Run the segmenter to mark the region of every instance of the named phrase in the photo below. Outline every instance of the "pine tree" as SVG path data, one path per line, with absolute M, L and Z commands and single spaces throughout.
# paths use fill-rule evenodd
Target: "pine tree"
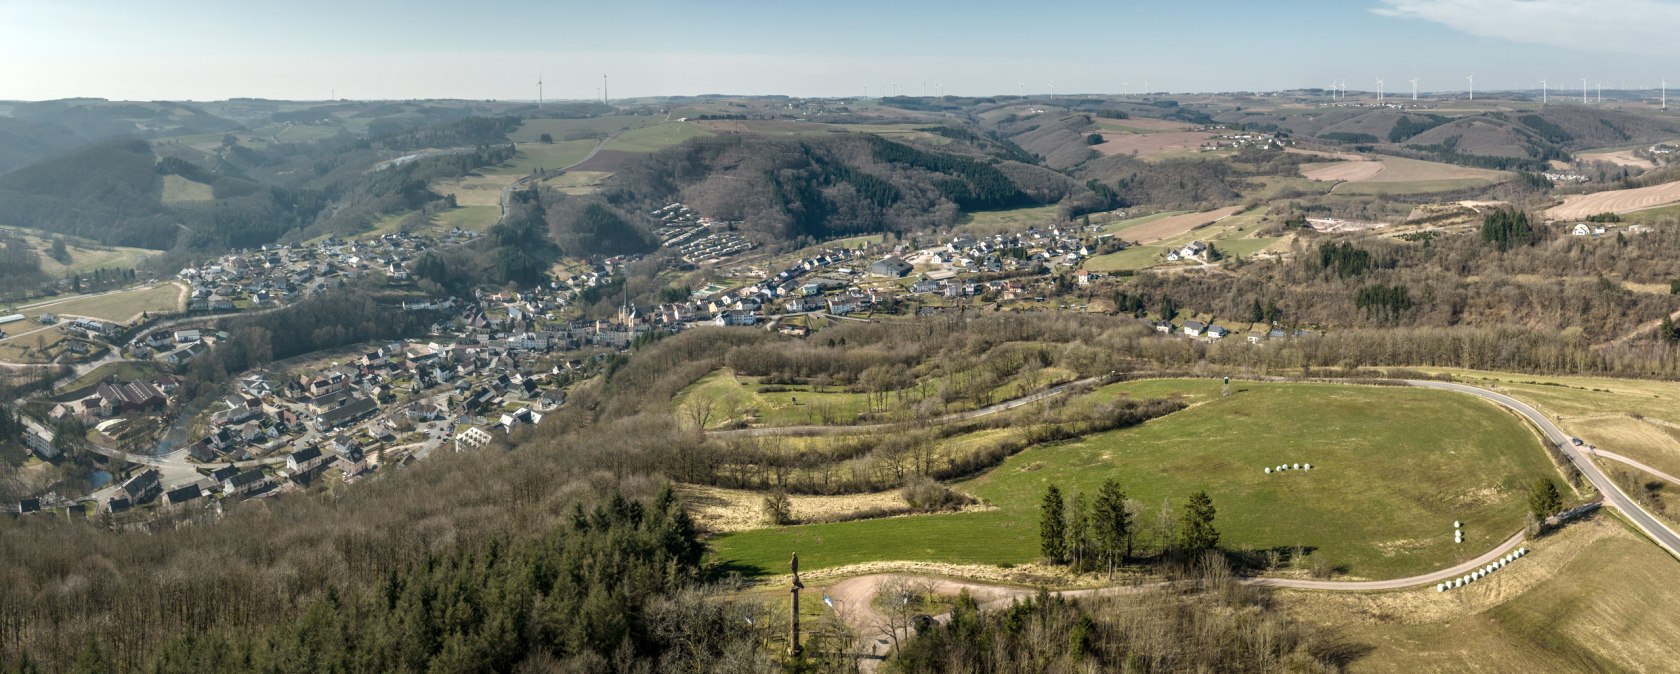
M 1532 514 L 1542 521 L 1547 517 L 1557 513 L 1562 509 L 1563 501 L 1555 481 L 1548 477 L 1541 477 L 1531 488 L 1529 496 L 1529 507 Z
M 1093 532 L 1099 557 L 1107 567 L 1111 575 L 1116 567 L 1124 561 L 1128 553 L 1127 546 L 1133 525 L 1131 512 L 1126 508 L 1126 496 L 1118 481 L 1110 478 L 1100 487 L 1093 507 Z
M 1219 535 L 1213 524 L 1217 512 L 1210 496 L 1204 491 L 1193 494 L 1185 505 L 1180 520 L 1180 542 L 1182 550 L 1186 553 L 1193 556 L 1207 550 L 1214 549 L 1218 544 Z
M 1053 563 L 1061 564 L 1066 557 L 1066 524 L 1064 512 L 1064 501 L 1061 491 L 1054 485 L 1050 485 L 1046 490 L 1041 507 L 1041 551 L 1045 558 Z
M 1661 324 L 1659 328 L 1658 335 L 1663 342 L 1672 343 L 1680 342 L 1680 331 L 1677 331 L 1671 315 L 1665 315 L 1662 319 Z

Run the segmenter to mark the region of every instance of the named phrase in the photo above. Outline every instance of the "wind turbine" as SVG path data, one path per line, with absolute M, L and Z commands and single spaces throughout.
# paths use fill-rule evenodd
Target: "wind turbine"
M 1588 94 L 1588 86 L 1587 84 L 1588 78 L 1584 77 L 1581 78 L 1582 84 L 1582 100 L 1583 104 L 1589 103 Z
M 1474 74 L 1466 76 L 1468 84 L 1468 100 L 1473 101 L 1474 97 L 1473 80 Z
M 1018 97 L 1024 98 L 1024 82 L 1018 82 Z
M 1661 110 L 1667 110 L 1666 101 L 1666 78 L 1661 79 Z
M 1412 100 L 1416 101 L 1418 97 L 1418 85 L 1419 79 L 1415 77 L 1409 80 L 1412 86 Z
M 1383 79 L 1379 78 L 1376 81 L 1379 91 L 1379 105 L 1384 101 L 1385 93 L 1384 88 L 1385 84 Z
M 1602 82 L 1598 82 L 1600 83 L 1596 83 L 1596 89 L 1597 93 L 1595 102 L 1602 103 Z
M 539 79 L 537 83 L 539 95 L 538 100 L 538 108 L 540 109 L 543 104 L 543 84 L 542 77 L 539 73 Z
M 607 85 L 607 74 L 602 74 L 602 100 L 603 104 L 607 104 L 610 99 L 609 97 Z
M 1542 85 L 1542 105 L 1544 106 L 1547 102 L 1547 88 L 1548 82 L 1545 78 L 1540 81 Z
M 939 95 L 942 99 L 944 95 L 943 92 L 943 82 L 937 83 Z
M 1048 83 L 1049 91 L 1049 95 L 1053 98 L 1055 94 L 1054 93 L 1055 84 L 1053 80 Z

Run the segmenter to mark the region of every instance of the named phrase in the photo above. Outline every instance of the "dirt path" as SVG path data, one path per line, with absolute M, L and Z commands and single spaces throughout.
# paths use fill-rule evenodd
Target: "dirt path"
M 1594 447 L 1588 452 L 1595 457 L 1606 459 L 1627 465 L 1676 485 L 1680 485 L 1680 478 L 1671 475 L 1633 459 Z

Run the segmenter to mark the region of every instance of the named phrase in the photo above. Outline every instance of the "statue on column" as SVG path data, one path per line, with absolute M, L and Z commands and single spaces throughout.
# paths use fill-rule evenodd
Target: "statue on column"
M 793 576 L 790 589 L 792 597 L 791 606 L 791 623 L 789 655 L 796 658 L 802 654 L 802 648 L 800 642 L 799 607 L 799 592 L 804 587 L 799 577 L 797 552 L 793 552 L 790 564 Z

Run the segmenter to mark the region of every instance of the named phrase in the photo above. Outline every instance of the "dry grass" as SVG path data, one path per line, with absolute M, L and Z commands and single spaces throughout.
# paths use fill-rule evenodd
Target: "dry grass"
M 1680 382 L 1589 377 L 1536 375 L 1425 367 L 1420 370 L 1451 374 L 1467 384 L 1491 387 L 1535 405 L 1542 411 L 1559 419 L 1562 427 L 1573 432 L 1600 416 L 1632 413 L 1680 425 Z
M 1547 218 L 1558 220 L 1576 220 L 1604 212 L 1624 213 L 1663 206 L 1680 202 L 1680 182 L 1672 182 L 1648 187 L 1607 191 L 1584 195 L 1573 195 L 1565 197 L 1564 203 L 1544 212 Z
M 1680 429 L 1663 427 L 1651 422 L 1622 415 L 1607 415 L 1600 417 L 1579 418 L 1571 424 L 1572 430 L 1587 443 L 1635 460 L 1671 475 L 1680 475 L 1680 434 Z M 1617 463 L 1604 464 L 1625 467 Z
M 1576 154 L 1578 160 L 1588 162 L 1607 162 L 1619 165 L 1649 170 L 1657 167 L 1649 160 L 1635 156 L 1631 150 L 1623 150 L 1621 151 L 1612 151 Z
M 1241 210 L 1242 206 L 1232 206 L 1211 211 L 1166 217 L 1129 227 L 1124 230 L 1123 238 L 1130 241 L 1147 244 L 1181 235 L 1203 225 L 1209 224 L 1231 216 Z
M 1347 161 L 1319 164 L 1303 165 L 1302 175 L 1309 179 L 1317 181 L 1344 181 L 1353 182 L 1373 179 L 1385 170 L 1384 163 L 1375 161 L 1362 160 L 1358 161 Z
M 1195 150 L 1212 137 L 1212 133 L 1202 132 L 1115 133 L 1104 133 L 1104 142 L 1091 147 L 1104 156 L 1123 155 L 1134 155 L 1144 159 L 1176 151 Z
M 85 297 L 51 305 L 40 310 L 67 316 L 80 316 L 126 324 L 139 317 L 144 312 L 177 312 L 183 309 L 184 289 L 176 283 L 165 283 L 149 288 L 136 289 L 97 296 Z
M 1612 518 L 1601 515 L 1535 542 L 1531 555 L 1466 588 L 1438 594 L 1430 587 L 1398 592 L 1345 594 L 1301 591 L 1280 591 L 1279 600 L 1302 619 L 1337 630 L 1372 650 L 1353 664 L 1350 670 L 1375 672 L 1660 671 L 1680 657 L 1680 620 L 1669 592 L 1651 590 L 1680 584 L 1680 565 Z
M 720 533 L 766 528 L 770 526 L 765 520 L 763 510 L 764 493 L 698 485 L 682 485 L 680 492 L 696 523 L 707 532 Z M 909 512 L 909 507 L 898 490 L 879 492 L 830 496 L 790 495 L 792 517 L 797 521 L 838 521 Z M 984 509 L 984 506 L 972 506 L 967 509 Z

